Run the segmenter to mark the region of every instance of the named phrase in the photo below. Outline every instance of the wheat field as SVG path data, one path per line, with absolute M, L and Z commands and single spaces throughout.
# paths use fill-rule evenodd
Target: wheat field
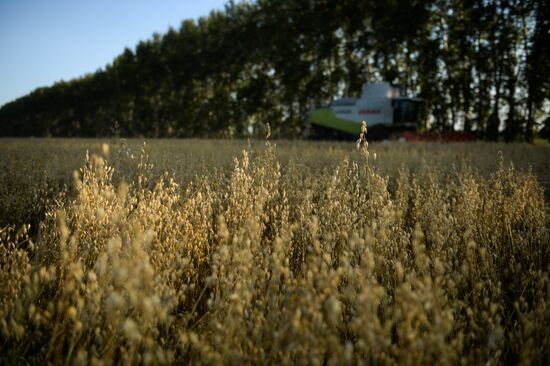
M 550 364 L 550 165 L 550 147 L 480 143 L 458 144 L 385 144 L 276 141 L 156 140 L 29 140 L 3 139 L 0 144 L 0 364 L 45 364 L 90 365 L 133 364 L 371 365 Z

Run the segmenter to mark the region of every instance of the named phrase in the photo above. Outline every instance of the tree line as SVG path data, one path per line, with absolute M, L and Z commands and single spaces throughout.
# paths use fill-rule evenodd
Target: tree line
M 549 124 L 550 84 L 550 2 L 543 0 L 259 0 L 255 2 L 228 2 L 223 11 L 213 11 L 206 17 L 183 21 L 180 26 L 141 42 L 133 49 L 126 49 L 103 69 L 74 80 L 59 82 L 50 87 L 37 89 L 29 94 L 5 105 L 0 110 L 0 136 L 108 136 L 115 132 L 125 136 L 164 137 L 241 137 L 265 134 L 268 123 L 274 136 L 291 138 L 301 136 L 306 112 L 314 106 L 342 95 L 359 95 L 363 82 L 386 81 L 401 85 L 408 93 L 425 99 L 431 129 L 441 131 L 471 131 L 488 140 L 531 141 L 544 123 Z

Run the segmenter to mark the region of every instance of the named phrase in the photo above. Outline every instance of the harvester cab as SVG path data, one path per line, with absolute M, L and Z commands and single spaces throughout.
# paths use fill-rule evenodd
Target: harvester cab
M 369 130 L 368 139 L 387 139 L 393 134 L 403 131 L 416 131 L 422 120 L 423 99 L 404 96 L 399 87 L 391 85 L 385 81 L 381 83 L 367 83 L 363 85 L 360 98 L 345 97 L 335 100 L 326 107 L 310 110 L 308 114 L 308 122 L 306 126 L 306 135 L 311 138 L 326 138 L 349 139 L 350 135 L 357 136 L 360 132 L 361 122 L 366 120 Z

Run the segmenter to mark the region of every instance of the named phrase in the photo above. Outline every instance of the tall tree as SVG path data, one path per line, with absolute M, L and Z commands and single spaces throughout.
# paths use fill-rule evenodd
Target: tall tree
M 106 68 L 80 78 L 37 90 L 0 108 L 0 135 L 21 136 L 102 136 L 110 134 L 115 124 L 124 136 L 177 137 L 206 136 L 242 137 L 263 133 L 268 122 L 275 136 L 299 137 L 308 108 L 342 95 L 358 95 L 364 82 L 387 81 L 399 84 L 412 94 L 424 98 L 429 117 L 425 127 L 434 129 L 475 131 L 489 140 L 497 140 L 504 133 L 505 141 L 514 141 L 521 137 L 531 142 L 538 127 L 537 121 L 545 119 L 545 101 L 549 101 L 549 4 L 542 0 L 391 0 L 384 2 L 369 0 L 259 0 L 255 2 L 228 2 L 223 11 L 216 11 L 198 20 L 184 20 L 178 29 L 170 29 L 164 34 L 155 34 L 132 49 L 126 49 Z

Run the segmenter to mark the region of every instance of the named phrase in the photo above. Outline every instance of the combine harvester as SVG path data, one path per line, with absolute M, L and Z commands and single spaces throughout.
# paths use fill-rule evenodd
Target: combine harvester
M 419 98 L 404 96 L 399 87 L 393 86 L 386 82 L 380 83 L 365 83 L 362 88 L 362 94 L 360 98 L 353 98 L 347 97 L 336 100 L 326 107 L 314 109 L 309 112 L 305 130 L 306 137 L 313 139 L 350 139 L 355 138 L 360 134 L 361 121 L 366 121 L 368 128 L 368 140 L 401 139 L 419 141 L 467 141 L 473 137 L 468 134 L 452 132 L 446 133 L 416 132 L 420 130 L 425 130 L 426 120 L 424 109 L 424 101 Z
M 368 139 L 387 139 L 394 136 L 398 138 L 401 131 L 416 131 L 424 121 L 422 113 L 423 103 L 422 99 L 403 96 L 399 87 L 393 86 L 385 82 L 380 83 L 368 83 L 363 85 L 361 98 L 353 98 L 347 97 L 335 100 L 329 106 L 315 109 L 309 112 L 306 128 L 306 135 L 311 138 L 316 139 L 332 138 L 339 139 L 347 139 L 358 136 L 362 121 L 366 121 L 368 126 Z

